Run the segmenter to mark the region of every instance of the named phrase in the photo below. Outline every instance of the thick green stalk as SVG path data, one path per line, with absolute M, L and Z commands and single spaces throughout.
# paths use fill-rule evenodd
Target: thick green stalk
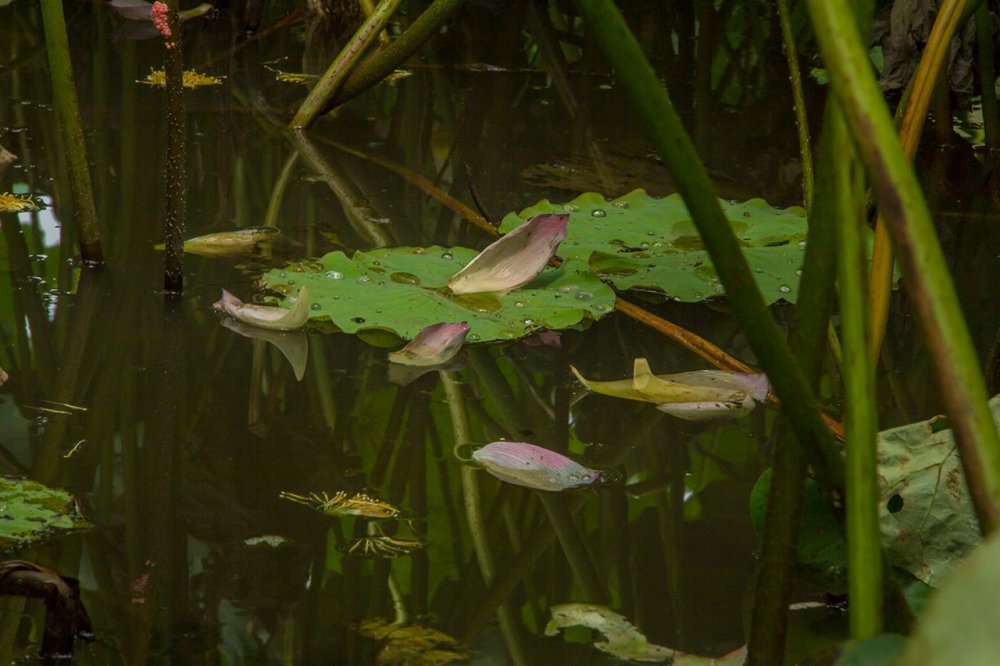
M 810 137 L 801 72 L 799 65 L 797 49 L 794 35 L 792 31 L 788 0 L 777 0 L 778 9 L 785 54 L 788 63 L 796 116 L 796 121 L 803 175 L 803 182 L 804 204 L 807 210 L 812 206 L 814 187 L 814 179 Z
M 843 464 L 800 367 L 794 360 L 784 337 L 760 294 L 739 244 L 711 188 L 710 180 L 664 88 L 611 0 L 577 0 L 577 4 L 603 51 L 616 72 L 619 82 L 646 126 L 649 137 L 658 150 L 690 212 L 734 310 L 796 433 L 825 489 L 842 498 Z
M 807 464 L 802 448 L 786 428 L 781 428 L 774 456 L 761 553 L 756 579 L 748 658 L 748 666 L 766 666 L 783 663 L 788 619 L 805 487 Z M 815 392 L 821 377 L 837 267 L 836 236 L 836 211 L 832 205 L 831 172 L 839 166 L 841 145 L 830 131 L 833 108 L 829 105 L 819 149 L 819 192 L 809 216 L 809 229 L 794 327 L 790 336 L 790 344 Z
M 462 465 L 461 473 L 464 504 L 473 546 L 484 582 L 488 589 L 496 578 L 497 571 L 496 562 L 486 537 L 486 521 L 482 511 L 477 475 L 479 471 L 468 465 Z M 440 371 L 439 375 L 448 406 L 456 447 L 468 444 L 471 440 L 469 421 L 461 385 L 449 372 Z M 526 655 L 520 634 L 518 619 L 509 603 L 503 601 L 497 611 L 498 622 L 507 643 L 509 655 L 515 664 L 527 664 Z
M 294 129 L 309 127 L 341 86 L 349 72 L 376 39 L 399 5 L 402 0 L 382 0 L 340 52 L 300 106 L 290 125 Z
M 365 91 L 380 82 L 420 48 L 462 4 L 463 0 L 435 0 L 395 41 L 380 50 L 351 70 L 339 91 L 334 97 L 330 106 L 337 106 Z
M 874 360 L 869 351 L 869 313 L 866 304 L 867 282 L 867 254 L 862 232 L 865 227 L 863 200 L 863 174 L 856 169 L 838 168 L 834 180 L 834 203 L 839 224 L 838 283 L 841 319 L 841 335 L 844 351 L 844 370 L 847 498 L 846 505 L 846 530 L 848 554 L 848 592 L 852 638 L 860 640 L 877 635 L 882 629 L 882 557 L 880 541 L 877 469 L 877 425 Z M 854 153 L 842 114 L 833 113 L 834 132 L 849 156 Z M 848 159 L 849 166 L 857 161 Z
M 62 0 L 40 0 L 55 111 L 70 169 L 70 178 L 76 218 L 79 224 L 80 249 L 82 258 L 87 265 L 98 267 L 104 264 L 98 220 L 74 78 L 63 11 Z
M 936 380 L 958 445 L 966 477 L 982 528 L 987 534 L 993 531 L 1000 517 L 1000 441 L 989 410 L 983 376 L 928 209 L 914 173 L 898 141 L 893 122 L 871 70 L 866 48 L 856 26 L 853 13 L 845 0 L 808 0 L 814 30 L 829 71 L 834 91 L 839 98 L 858 146 L 898 253 L 908 289 L 935 370 Z

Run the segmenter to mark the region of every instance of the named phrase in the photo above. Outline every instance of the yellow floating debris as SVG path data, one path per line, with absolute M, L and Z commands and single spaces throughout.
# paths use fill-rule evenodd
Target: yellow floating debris
M 192 70 L 187 70 L 183 72 L 183 79 L 182 84 L 184 88 L 195 88 L 208 86 L 221 85 L 223 77 L 218 77 L 202 74 Z M 145 79 L 139 80 L 138 83 L 159 87 L 166 87 L 166 76 L 164 70 L 152 70 Z
M 0 193 L 0 213 L 12 213 L 31 212 L 39 210 L 44 207 L 42 204 L 31 195 L 27 194 L 22 195 L 9 193 Z

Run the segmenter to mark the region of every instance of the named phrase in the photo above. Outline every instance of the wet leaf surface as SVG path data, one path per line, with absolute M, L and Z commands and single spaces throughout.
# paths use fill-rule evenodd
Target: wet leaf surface
M 639 189 L 611 201 L 596 193 L 585 193 L 563 205 L 544 200 L 517 213 L 511 213 L 503 219 L 499 230 L 506 232 L 518 227 L 528 218 L 544 213 L 570 213 L 569 234 L 559 249 L 559 256 L 588 263 L 597 275 L 612 281 L 618 289 L 640 288 L 658 290 L 681 302 L 698 302 L 723 295 L 724 291 L 683 201 L 677 194 L 658 199 Z M 744 248 L 744 253 L 767 303 L 781 300 L 795 302 L 806 237 L 805 211 L 797 207 L 777 209 L 758 198 L 740 203 L 720 202 Z
M 80 518 L 75 509 L 73 497 L 65 491 L 51 488 L 32 480 L 0 478 L 0 549 L 4 550 L 27 545 L 45 538 L 57 530 L 69 530 L 87 527 L 88 523 Z
M 947 578 L 938 594 L 932 598 L 907 646 L 902 658 L 895 662 L 900 666 L 911 666 L 929 664 L 994 664 L 1000 651 L 1000 634 L 995 626 L 1000 606 L 997 600 L 997 591 L 1000 587 L 1000 537 L 994 535 L 978 548 Z
M 310 318 L 328 318 L 343 332 L 386 331 L 408 341 L 433 322 L 466 322 L 469 326 L 467 343 L 520 338 L 541 329 L 561 329 L 582 326 L 610 312 L 614 305 L 614 292 L 586 269 L 580 271 L 571 263 L 548 269 L 523 288 L 502 296 L 492 293 L 455 295 L 447 292 L 447 281 L 477 254 L 473 249 L 432 247 L 425 248 L 403 247 L 357 252 L 351 259 L 340 252 L 329 253 L 320 260 L 266 273 L 261 280 L 266 287 L 293 294 L 300 286 L 308 286 L 311 302 Z

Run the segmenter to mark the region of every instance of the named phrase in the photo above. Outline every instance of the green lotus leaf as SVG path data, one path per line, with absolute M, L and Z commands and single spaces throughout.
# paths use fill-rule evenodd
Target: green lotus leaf
M 403 339 L 411 339 L 430 324 L 467 322 L 470 328 L 466 341 L 480 342 L 519 338 L 540 329 L 564 329 L 584 325 L 610 312 L 614 308 L 615 293 L 580 262 L 568 261 L 558 268 L 548 268 L 525 287 L 504 295 L 493 293 L 454 295 L 447 290 L 448 279 L 476 256 L 477 251 L 466 248 L 445 248 L 432 246 L 387 248 L 355 253 L 351 258 L 340 252 L 330 253 L 318 260 L 268 272 L 261 278 L 264 286 L 288 294 L 296 293 L 301 286 L 307 286 L 310 296 L 310 319 L 328 319 L 343 332 L 360 334 L 370 338 L 373 333 L 389 332 Z
M 65 491 L 51 488 L 32 480 L 0 478 L 0 550 L 5 550 L 42 540 L 56 530 L 68 530 L 88 526 L 77 514 L 72 496 Z
M 535 215 L 562 212 L 571 214 L 567 236 L 557 253 L 565 259 L 586 262 L 599 277 L 610 281 L 619 289 L 643 288 L 661 291 L 677 301 L 698 302 L 723 295 L 724 291 L 685 204 L 678 194 L 656 199 L 640 189 L 610 201 L 596 193 L 586 193 L 565 204 L 557 204 L 544 200 L 518 213 L 507 214 L 499 229 L 507 233 Z M 800 268 L 803 260 L 807 228 L 805 211 L 798 207 L 775 209 L 760 198 L 740 203 L 720 202 L 739 240 L 762 293 L 768 303 L 784 300 L 793 303 L 797 296 Z

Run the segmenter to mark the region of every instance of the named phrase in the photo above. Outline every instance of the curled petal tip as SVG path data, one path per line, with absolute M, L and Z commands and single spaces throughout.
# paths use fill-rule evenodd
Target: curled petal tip
M 245 303 L 227 291 L 223 290 L 222 298 L 214 304 L 214 308 L 241 322 L 254 326 L 275 330 L 292 330 L 300 328 L 305 324 L 309 317 L 308 289 L 304 285 L 300 290 L 291 307 L 286 309 L 279 307 Z
M 421 331 L 403 348 L 388 355 L 389 360 L 394 363 L 416 366 L 433 366 L 448 363 L 458 352 L 464 343 L 467 334 L 470 328 L 466 322 L 459 323 L 441 323 L 429 326 Z
M 537 215 L 521 226 L 492 243 L 449 280 L 448 287 L 455 294 L 467 294 L 489 292 L 509 292 L 528 283 L 544 270 L 559 244 L 566 238 L 569 216 L 565 214 Z

